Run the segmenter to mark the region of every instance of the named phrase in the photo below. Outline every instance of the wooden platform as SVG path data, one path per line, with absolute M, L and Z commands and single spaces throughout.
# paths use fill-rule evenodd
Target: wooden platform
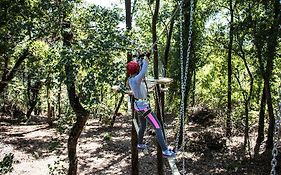
M 175 158 L 167 158 L 167 160 L 171 169 L 172 173 L 172 175 L 180 175 L 180 173 L 176 165 L 176 161 Z
M 147 83 L 148 89 L 148 93 L 153 92 L 154 88 L 157 85 L 155 84 L 167 85 L 171 83 L 172 83 L 173 79 L 164 77 L 160 77 L 159 79 L 149 78 L 147 78 L 145 79 Z M 116 92 L 122 92 L 126 94 L 132 95 L 132 91 L 124 88 L 119 85 L 115 85 L 111 87 L 112 90 Z M 167 88 L 162 88 L 160 90 L 163 92 L 165 92 L 169 89 Z

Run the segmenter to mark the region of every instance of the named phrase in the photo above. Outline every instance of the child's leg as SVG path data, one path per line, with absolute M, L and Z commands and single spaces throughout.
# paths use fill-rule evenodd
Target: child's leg
M 150 112 L 147 116 L 146 118 L 153 127 L 155 130 L 157 139 L 160 146 L 163 152 L 164 151 L 168 149 L 166 143 L 164 139 L 163 131 L 161 126 L 160 123 L 157 118 L 154 114 L 153 112 Z M 147 111 L 147 110 L 148 109 L 144 110 Z
M 146 119 L 143 117 L 141 111 L 138 116 L 140 125 L 138 136 L 138 144 L 143 144 L 143 139 L 145 130 L 147 125 L 146 123 Z

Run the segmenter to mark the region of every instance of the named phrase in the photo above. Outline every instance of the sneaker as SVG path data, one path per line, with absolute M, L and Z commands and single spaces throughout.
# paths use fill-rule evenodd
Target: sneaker
M 148 147 L 148 145 L 144 144 L 137 144 L 137 148 L 140 149 L 147 149 Z
M 168 149 L 164 151 L 162 151 L 162 154 L 164 158 L 175 157 L 176 155 L 177 154 L 173 151 Z

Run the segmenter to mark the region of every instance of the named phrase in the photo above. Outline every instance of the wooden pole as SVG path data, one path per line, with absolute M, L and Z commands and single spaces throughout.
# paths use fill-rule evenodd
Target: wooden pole
M 130 96 L 131 101 L 132 117 L 132 122 L 131 139 L 131 150 L 132 154 L 131 165 L 132 170 L 131 168 L 131 174 L 133 175 L 137 175 L 139 174 L 138 159 L 137 141 L 137 132 L 133 122 L 136 117 L 136 113 L 134 109 L 134 100 L 133 96 Z

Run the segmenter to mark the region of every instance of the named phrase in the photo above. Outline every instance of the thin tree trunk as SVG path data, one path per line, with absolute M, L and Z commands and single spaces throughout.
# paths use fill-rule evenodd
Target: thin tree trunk
M 132 125 L 131 132 L 131 174 L 134 175 L 138 175 L 139 173 L 138 155 L 137 144 L 137 133 L 132 120 L 131 125 Z M 126 19 L 126 29 L 129 33 L 131 31 L 132 27 L 132 15 L 131 4 L 131 0 L 125 0 Z M 133 96 L 130 96 L 130 97 L 132 116 L 133 119 L 136 118 L 136 114 L 137 115 L 134 109 L 134 100 Z M 127 53 L 127 62 L 131 61 L 131 54 L 129 53 Z M 123 101 L 124 95 L 122 95 L 120 100 L 119 102 L 121 103 Z M 128 77 L 128 76 L 126 73 L 125 84 L 126 84 Z M 116 112 L 117 114 L 118 109 L 117 107 Z M 136 2 L 136 1 L 137 0 L 133 1 Z
M 234 27 L 233 28 L 234 17 L 233 0 L 229 0 L 230 16 L 230 25 L 229 36 L 228 53 L 227 61 L 228 65 L 228 84 L 227 101 L 227 112 L 226 129 L 226 135 L 227 137 L 231 136 L 231 132 L 232 128 L 231 123 L 232 103 L 231 95 L 232 93 L 232 51 Z
M 47 122 L 49 126 L 52 126 L 53 122 L 53 117 L 52 113 L 53 115 L 52 108 L 51 95 L 49 83 L 47 85 Z
M 242 35 L 240 38 L 237 34 L 239 46 L 239 51 L 240 49 L 241 55 L 239 52 L 239 55 L 242 59 L 245 67 L 249 76 L 250 80 L 250 89 L 248 93 L 247 92 L 246 90 L 243 90 L 244 101 L 245 111 L 245 121 L 244 138 L 244 148 L 246 149 L 249 142 L 249 110 L 250 102 L 252 97 L 253 89 L 253 76 L 251 72 L 248 64 L 246 59 L 246 55 L 243 49 L 244 42 L 245 38 L 245 34 L 242 34 Z M 240 82 L 239 83 L 242 89 L 242 86 Z M 239 78 L 238 80 L 239 81 Z
M 194 70 L 193 76 L 193 80 L 192 93 L 192 102 L 191 106 L 194 107 L 195 103 L 195 97 L 196 83 L 196 71 Z
M 76 92 L 75 83 L 74 84 L 75 77 L 72 65 L 69 61 L 65 66 L 65 70 L 67 78 L 67 88 L 69 101 L 72 108 L 76 115 L 76 121 L 72 127 L 69 135 L 68 142 L 68 152 L 69 164 L 68 175 L 76 175 L 77 173 L 77 167 L 78 161 L 76 153 L 77 143 L 86 122 L 89 116 L 89 111 L 85 110 L 80 103 L 79 99 L 77 96 Z
M 131 4 L 131 0 L 125 0 L 126 19 L 126 29 L 128 32 L 131 31 L 132 27 L 132 15 Z M 123 93 L 120 98 L 117 106 L 113 115 L 113 117 L 111 123 L 111 127 L 113 127 L 117 114 L 121 105 L 123 101 L 125 96 L 124 95 Z M 131 57 L 129 53 L 127 53 L 127 62 L 131 61 L 132 58 Z M 126 74 L 125 82 L 124 83 L 126 84 L 128 77 Z M 134 1 L 135 3 L 137 2 L 135 1 Z
M 8 73 L 8 68 L 9 60 L 7 55 L 5 53 L 3 57 L 4 57 L 4 66 L 3 71 L 2 78 L 3 80 L 5 76 L 6 77 Z
M 28 119 L 30 117 L 33 110 L 34 110 L 37 103 L 39 99 L 38 98 L 39 92 L 43 84 L 43 81 L 39 80 L 33 85 L 35 86 L 30 87 L 30 89 L 32 97 L 30 100 L 30 105 L 29 103 L 30 107 L 29 110 L 28 110 L 26 115 Z
M 123 92 L 116 107 L 114 112 L 113 117 L 110 123 L 110 125 L 112 128 L 115 122 L 116 118 L 116 117 L 118 114 L 119 108 L 120 108 L 124 98 L 125 94 Z
M 269 77 L 266 77 L 265 80 L 265 92 L 267 101 L 267 105 L 269 117 L 269 125 L 267 134 L 266 147 L 267 150 L 271 150 L 273 146 L 273 139 L 274 123 L 275 121 L 274 116 L 272 102 L 271 94 L 271 90 L 270 86 Z
M 154 61 L 153 59 L 154 67 L 153 71 L 154 73 L 154 78 L 157 79 L 159 78 L 158 61 L 158 55 L 157 38 L 157 30 L 156 28 L 158 19 L 160 3 L 160 0 L 156 0 L 155 3 L 155 7 L 152 20 L 152 35 L 153 41 L 152 39 L 153 44 L 154 56 Z M 161 104 L 159 104 L 160 98 L 160 88 L 159 84 L 157 84 L 155 90 L 156 95 L 157 97 L 155 101 L 156 109 L 156 115 L 162 126 L 163 126 L 163 122 L 160 116 L 161 116 L 161 113 L 160 108 Z M 157 144 L 157 163 L 158 175 L 160 175 L 164 174 L 163 168 L 164 166 L 162 156 L 162 152 L 161 148 L 159 144 Z M 159 102 L 158 100 L 159 98 Z
M 82 131 L 89 116 L 90 112 L 85 109 L 81 104 L 79 98 L 76 93 L 76 89 L 75 85 L 76 75 L 74 72 L 73 64 L 70 59 L 65 59 L 69 61 L 65 64 L 66 82 L 67 89 L 69 101 L 71 106 L 73 110 L 76 115 L 76 121 L 72 127 L 69 135 L 67 147 L 68 147 L 68 152 L 69 164 L 68 175 L 77 175 L 77 167 L 78 163 L 77 154 L 77 143 Z M 66 32 L 62 35 L 64 36 L 63 41 L 65 47 L 67 47 L 71 46 L 73 35 L 71 32 Z M 67 29 L 71 28 L 70 27 L 70 22 L 64 21 L 65 26 L 63 26 Z M 64 55 L 65 56 L 68 54 Z
M 132 121 L 131 134 L 131 169 L 131 174 L 134 175 L 138 175 L 139 173 L 139 168 L 138 157 L 137 140 L 138 140 L 137 137 L 138 137 L 136 129 L 134 126 L 133 122 Z M 135 119 L 137 118 L 137 114 L 135 110 L 134 109 L 134 100 L 133 96 L 130 96 L 131 106 L 130 105 L 132 112 L 132 118 Z
M 278 45 L 278 36 L 280 29 L 279 25 L 281 20 L 280 7 L 279 0 L 275 0 L 274 3 L 274 20 L 270 30 L 271 31 L 267 41 L 268 48 L 267 49 L 267 60 L 265 80 L 266 94 L 267 103 L 268 107 L 269 115 L 269 123 L 267 139 L 266 144 L 266 149 L 270 151 L 273 147 L 273 136 L 275 120 L 273 110 L 271 94 L 271 90 L 270 81 L 273 69 L 273 62 L 275 58 L 276 54 L 276 49 Z
M 29 73 L 27 77 L 27 91 L 28 105 L 32 104 L 31 103 L 31 74 Z
M 256 144 L 254 150 L 254 156 L 257 156 L 259 153 L 260 147 L 261 145 L 264 140 L 264 125 L 265 113 L 266 97 L 265 90 L 265 86 L 263 89 L 262 96 L 260 104 L 259 120 L 258 125 L 258 138 L 257 136 Z
M 169 54 L 170 50 L 171 40 L 174 26 L 175 16 L 176 15 L 172 16 L 170 23 L 169 29 L 166 40 L 166 44 L 164 52 L 163 61 L 163 67 L 164 69 L 163 76 L 166 76 L 168 61 Z M 177 9 L 177 7 L 176 7 L 173 13 L 175 13 Z
M 61 114 L 61 95 L 62 89 L 61 85 L 62 87 L 61 81 L 59 85 L 58 99 L 58 114 L 57 118 L 60 118 Z
M 126 18 L 126 28 L 129 32 L 132 28 L 132 17 L 131 4 L 131 0 L 125 0 L 125 4 Z
M 170 20 L 170 24 L 166 40 L 166 44 L 164 52 L 163 61 L 163 77 L 165 77 L 167 76 L 167 72 L 168 60 L 170 49 L 172 35 L 174 26 L 175 16 L 174 14 Z M 160 92 L 161 110 L 161 116 L 163 116 L 163 123 L 165 123 L 165 101 L 165 94 L 164 92 Z M 173 14 L 177 11 L 177 7 L 176 7 L 173 12 Z M 164 85 L 162 85 L 162 88 L 164 88 Z

